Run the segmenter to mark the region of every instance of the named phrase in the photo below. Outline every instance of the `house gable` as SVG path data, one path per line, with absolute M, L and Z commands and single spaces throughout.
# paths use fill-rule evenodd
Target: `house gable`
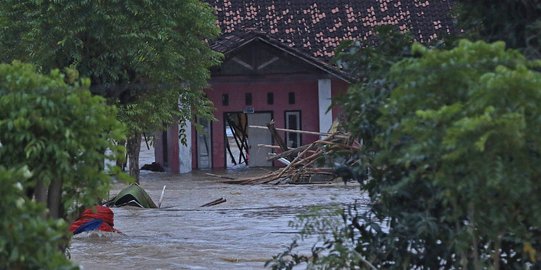
M 220 76 L 244 75 L 259 76 L 274 74 L 324 74 L 326 73 L 316 66 L 294 56 L 290 53 L 268 43 L 261 39 L 255 38 L 248 43 L 226 54 L 224 61 L 221 66 L 213 71 L 213 77 Z

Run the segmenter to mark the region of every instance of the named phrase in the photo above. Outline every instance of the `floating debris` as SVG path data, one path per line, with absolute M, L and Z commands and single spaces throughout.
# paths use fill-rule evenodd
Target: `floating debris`
M 313 183 L 329 182 L 343 175 L 336 174 L 336 162 L 330 162 L 335 155 L 339 154 L 343 157 L 340 166 L 348 166 L 356 160 L 350 158 L 361 149 L 361 145 L 350 135 L 336 131 L 328 134 L 316 133 L 327 137 L 308 144 L 292 149 L 288 149 L 284 147 L 268 145 L 258 145 L 262 147 L 281 148 L 282 152 L 273 156 L 268 158 L 269 161 L 278 161 L 286 166 L 274 171 L 260 176 L 223 181 L 224 183 L 237 184 L 265 184 L 270 183 L 275 184 L 288 183 L 292 184 Z M 275 130 L 285 130 L 283 129 L 275 129 L 271 122 L 268 127 L 277 142 L 283 141 Z M 293 132 L 313 134 L 317 132 L 313 132 L 298 130 L 286 130 L 289 132 Z M 252 128 L 264 128 L 259 126 L 249 126 Z M 346 181 L 349 179 L 342 179 Z
M 136 184 L 132 184 L 122 190 L 113 198 L 105 203 L 105 205 L 110 207 L 117 206 L 115 207 L 130 206 L 135 206 L 143 208 L 158 208 L 145 190 Z
M 199 207 L 206 207 L 213 206 L 218 204 L 225 203 L 227 200 L 226 199 L 222 197 L 222 198 L 217 199 L 205 204 L 204 204 Z

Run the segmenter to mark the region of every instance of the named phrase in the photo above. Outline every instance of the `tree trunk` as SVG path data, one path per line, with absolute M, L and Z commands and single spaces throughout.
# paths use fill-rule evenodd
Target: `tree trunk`
M 135 178 L 136 183 L 139 183 L 139 175 L 140 171 L 139 166 L 139 157 L 141 142 L 141 134 L 137 133 L 130 136 L 127 141 L 127 151 L 129 163 L 129 175 Z
M 477 234 L 475 226 L 476 227 L 477 226 L 476 219 L 476 215 L 475 208 L 473 203 L 470 203 L 468 208 L 470 225 L 470 231 L 472 239 L 472 244 L 473 266 L 475 270 L 480 270 L 482 269 L 480 257 L 478 250 L 479 248 L 479 238 Z
M 501 252 L 501 248 L 503 233 L 499 233 L 495 241 L 494 253 L 493 258 L 493 265 L 494 263 L 493 269 L 496 270 L 500 270 L 500 262 Z
M 55 219 L 63 218 L 62 193 L 62 188 L 63 182 L 61 178 L 56 178 L 52 180 L 49 186 L 47 197 L 47 206 L 49 210 L 49 217 Z
M 58 178 L 53 179 L 49 185 L 47 195 L 47 205 L 49 212 L 47 217 L 54 219 L 65 219 L 64 206 L 62 200 L 62 194 L 63 182 L 62 178 L 58 177 Z M 58 241 L 58 249 L 64 253 L 69 246 L 69 238 L 63 237 L 61 241 Z

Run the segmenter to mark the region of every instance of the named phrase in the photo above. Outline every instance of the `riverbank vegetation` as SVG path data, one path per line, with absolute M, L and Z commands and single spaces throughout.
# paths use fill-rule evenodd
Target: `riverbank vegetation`
M 0 3 L 0 59 L 4 62 L 10 62 L 14 59 L 34 64 L 46 73 L 53 69 L 74 68 L 82 77 L 91 79 L 89 88 L 92 93 L 106 97 L 109 103 L 118 106 L 116 117 L 127 126 L 127 146 L 130 175 L 139 181 L 139 154 L 142 134 L 151 136 L 153 132 L 166 129 L 176 122 L 182 127 L 194 115 L 208 119 L 212 118 L 212 105 L 202 91 L 210 76 L 209 68 L 221 62 L 221 54 L 211 50 L 207 42 L 220 33 L 211 7 L 199 0 L 155 1 L 143 1 L 137 2 L 121 0 L 109 1 L 59 1 L 5 0 Z
M 12 64 L 0 64 L 0 137 L 0 170 L 3 204 L 1 212 L 0 269 L 36 269 L 44 267 L 50 269 L 69 264 L 66 260 L 61 258 L 70 238 L 64 220 L 68 219 L 68 215 L 77 211 L 79 207 L 93 205 L 100 199 L 106 197 L 111 177 L 104 172 L 103 162 L 106 158 L 115 159 L 121 150 L 113 142 L 124 137 L 124 126 L 112 116 L 116 113 L 116 109 L 106 104 L 105 99 L 91 94 L 88 90 L 89 83 L 87 79 L 79 79 L 73 70 L 66 70 L 66 74 L 54 69 L 49 75 L 37 73 L 35 66 L 14 61 Z M 113 150 L 106 154 L 104 149 Z M 116 171 L 111 167 L 111 174 Z
M 457 14 L 464 31 L 455 41 L 450 39 L 426 46 L 409 42 L 409 37 L 383 29 L 379 40 L 383 45 L 375 49 L 363 47 L 357 43 L 346 44 L 338 61 L 365 78 L 351 87 L 343 105 L 347 114 L 347 129 L 362 139 L 364 149 L 358 153 L 358 162 L 351 168 L 360 182 L 362 193 L 370 198 L 370 203 L 361 209 L 355 204 L 334 215 L 325 214 L 299 217 L 293 225 L 302 232 L 289 248 L 275 256 L 266 264 L 274 269 L 291 269 L 298 265 L 306 265 L 310 269 L 536 269 L 541 267 L 541 222 L 540 171 L 541 145 L 540 137 L 541 63 L 537 60 L 541 47 L 538 40 L 541 6 L 533 1 L 476 1 L 472 3 L 463 0 Z M 301 254 L 295 251 L 297 241 L 311 235 L 319 235 L 321 240 L 314 245 L 310 254 Z M 459 38 L 481 39 L 473 42 Z
M 104 160 L 123 160 L 126 141 L 130 163 L 129 173 L 137 182 L 139 175 L 138 157 L 143 133 L 165 129 L 173 123 L 182 125 L 194 115 L 208 119 L 212 117 L 212 105 L 202 91 L 209 77 L 209 68 L 221 62 L 221 54 L 211 50 L 207 41 L 217 36 L 219 32 L 212 10 L 208 5 L 198 0 L 160 1 L 17 1 L 5 0 L 0 3 L 0 75 L 0 181 L 4 204 L 0 213 L 0 269 L 57 269 L 73 267 L 63 255 L 70 238 L 65 224 L 77 209 L 94 205 L 106 197 L 112 175 L 104 174 Z M 119 169 L 109 168 L 108 173 L 115 174 Z
M 3 186 L 0 190 L 0 195 L 6 203 L 0 204 L 0 228 L 2 236 L 0 240 L 0 269 L 72 269 L 70 262 L 58 247 L 65 244 L 67 225 L 64 221 L 38 217 L 46 216 L 47 212 L 43 204 L 37 202 L 27 198 L 22 183 L 26 181 L 32 176 L 27 166 L 19 169 L 6 169 L 3 165 L 0 169 L 0 182 Z

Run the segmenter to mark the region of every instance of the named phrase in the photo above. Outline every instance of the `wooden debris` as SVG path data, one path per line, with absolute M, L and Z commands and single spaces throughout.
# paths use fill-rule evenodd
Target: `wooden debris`
M 206 207 L 213 206 L 218 204 L 225 203 L 226 201 L 226 199 L 222 197 L 222 198 L 217 199 L 205 204 L 204 204 L 199 207 Z
M 274 120 L 271 120 L 271 122 L 267 124 L 267 128 L 268 128 L 272 136 L 275 140 L 278 145 L 283 150 L 281 151 L 285 151 L 289 150 L 287 146 L 281 137 L 278 133 L 276 127 L 275 129 L 275 125 Z
M 258 144 L 257 146 L 259 147 L 266 148 L 281 149 L 281 147 L 279 146 L 274 145 Z
M 283 158 L 291 162 L 285 166 L 263 175 L 253 177 L 231 180 L 227 180 L 222 182 L 234 184 L 272 184 L 291 183 L 296 184 L 307 183 L 311 183 L 313 178 L 333 180 L 338 177 L 334 171 L 334 165 L 333 158 L 337 152 L 346 157 L 340 163 L 347 166 L 356 161 L 348 158 L 361 149 L 361 145 L 354 140 L 350 135 L 338 132 L 334 132 L 321 139 L 309 144 L 292 149 L 287 150 L 268 158 L 268 160 L 273 161 Z M 321 133 L 302 131 L 296 131 L 309 134 L 321 134 Z M 264 127 L 254 126 L 258 129 Z M 272 136 L 280 136 L 275 133 Z M 275 130 L 284 130 L 277 128 Z M 268 148 L 268 145 L 263 146 Z
M 311 145 L 304 145 L 293 149 L 291 149 L 287 151 L 281 153 L 268 158 L 269 161 L 277 160 L 277 159 L 288 156 L 295 155 L 300 152 L 306 149 L 306 148 L 310 146 Z
M 159 199 L 158 206 L 158 208 L 161 208 L 161 206 L 163 199 L 165 193 L 166 185 L 164 185 L 162 190 L 161 195 Z
M 219 178 L 234 180 L 235 178 L 223 175 L 219 175 L 210 173 L 206 173 L 206 175 Z

